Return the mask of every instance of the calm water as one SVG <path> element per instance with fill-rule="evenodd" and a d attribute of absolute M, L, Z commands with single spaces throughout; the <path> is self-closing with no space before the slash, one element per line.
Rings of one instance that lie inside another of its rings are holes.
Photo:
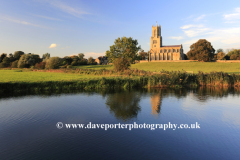
<path fill-rule="evenodd" d="M 240 110 L 239 91 L 235 90 L 211 89 L 202 89 L 190 90 L 183 89 L 179 90 L 149 90 L 127 91 L 109 91 L 87 92 L 54 94 L 50 93 L 37 95 L 2 95 L 0 99 L 0 159 L 240 159 Z M 64 126 L 61 130 L 56 127 L 56 122 L 61 122 L 64 124 L 83 124 L 87 125 L 89 122 L 97 124 L 132 124 L 135 122 L 138 124 L 177 124 L 195 124 L 197 121 L 201 127 L 197 129 L 157 129 L 153 130 L 149 129 L 133 129 L 130 131 L 127 129 L 109 129 L 106 131 L 103 129 L 68 129 Z"/>

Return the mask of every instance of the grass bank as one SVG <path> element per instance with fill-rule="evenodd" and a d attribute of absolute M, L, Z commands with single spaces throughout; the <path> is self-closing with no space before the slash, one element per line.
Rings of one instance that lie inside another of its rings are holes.
<path fill-rule="evenodd" d="M 164 70 L 167 71 L 182 71 L 182 70 L 186 71 L 190 73 L 197 73 L 200 71 L 205 72 L 203 73 L 217 72 L 221 72 L 234 73 L 239 74 L 240 72 L 240 63 L 227 63 L 209 62 L 148 62 L 144 63 L 131 64 L 131 69 L 135 69 L 147 71 L 156 72 Z M 97 70 L 104 69 L 109 70 L 113 69 L 113 66 L 111 65 L 88 65 L 86 66 L 78 66 L 75 68 L 84 69 L 92 69 Z"/>
<path fill-rule="evenodd" d="M 0 92 L 4 93 L 11 92 L 17 92 L 20 90 L 38 91 L 47 90 L 64 90 L 97 89 L 105 88 L 112 89 L 122 88 L 126 89 L 137 88 L 164 88 L 168 87 L 173 88 L 181 88 L 186 86 L 190 87 L 205 86 L 232 87 L 230 86 L 240 87 L 240 75 L 223 73 L 224 72 L 218 72 L 206 73 L 200 72 L 196 74 L 190 74 L 186 72 L 175 71 L 171 72 L 166 71 L 161 73 L 162 74 L 157 74 L 150 72 L 135 70 L 128 71 L 121 73 L 118 75 L 112 71 L 108 70 L 99 70 L 79 69 L 74 70 L 62 70 L 62 72 L 71 72 L 69 73 L 38 72 L 31 71 L 11 70 L 0 70 L 0 74 L 3 75 L 0 79 Z M 55 71 L 61 71 L 60 69 Z M 99 76 L 95 76 L 95 74 Z"/>

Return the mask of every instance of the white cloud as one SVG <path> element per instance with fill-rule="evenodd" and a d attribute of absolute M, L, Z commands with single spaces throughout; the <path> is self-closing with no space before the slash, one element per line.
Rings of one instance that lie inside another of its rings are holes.
<path fill-rule="evenodd" d="M 100 56 L 105 56 L 105 52 L 101 53 L 91 52 L 85 52 L 87 53 L 83 53 L 85 54 L 85 58 L 93 57 L 94 58 L 98 58 Z"/>
<path fill-rule="evenodd" d="M 223 16 L 225 20 L 233 22 L 233 20 L 239 20 L 240 18 L 240 8 L 235 8 L 235 12 L 230 14 L 227 14 L 223 15 Z"/>
<path fill-rule="evenodd" d="M 188 24 L 190 25 L 185 25 L 179 28 L 184 29 L 195 28 L 199 28 L 204 26 L 202 25 L 198 25 Z"/>
<path fill-rule="evenodd" d="M 54 44 L 54 43 L 50 45 L 49 48 L 53 48 L 57 47 L 57 44 Z"/>
<path fill-rule="evenodd" d="M 168 37 L 171 39 L 179 40 L 184 39 L 182 36 L 179 36 L 175 37 Z"/>
<path fill-rule="evenodd" d="M 4 16 L 5 15 L 1 16 L 0 17 L 1 20 L 10 22 L 17 23 L 19 24 L 32 26 L 36 27 L 47 28 L 36 24 L 35 24 L 25 21 L 13 18 L 14 17 Z"/>
<path fill-rule="evenodd" d="M 205 17 L 207 15 L 202 15 L 194 19 L 194 21 L 199 21 Z"/>
<path fill-rule="evenodd" d="M 183 32 L 189 37 L 194 37 L 199 35 L 208 34 L 206 33 L 210 34 L 206 31 L 210 31 L 211 30 L 203 25 L 195 25 L 191 24 L 189 25 L 185 25 L 179 28 L 183 29 Z"/>
<path fill-rule="evenodd" d="M 57 21 L 61 21 L 63 20 L 55 18 L 44 16 L 38 15 L 34 15 L 34 16 L 46 19 L 51 20 Z"/>
<path fill-rule="evenodd" d="M 65 3 L 61 2 L 57 0 L 52 1 L 46 0 L 44 1 L 48 3 L 52 6 L 59 9 L 64 12 L 72 15 L 79 18 L 82 18 L 82 15 L 91 14 L 87 12 L 80 8 L 70 6 Z"/>

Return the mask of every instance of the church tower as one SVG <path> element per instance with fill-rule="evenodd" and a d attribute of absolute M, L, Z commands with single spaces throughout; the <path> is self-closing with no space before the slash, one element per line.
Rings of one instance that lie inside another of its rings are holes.
<path fill-rule="evenodd" d="M 162 47 L 162 42 L 161 29 L 161 25 L 158 26 L 156 23 L 156 26 L 152 26 L 152 31 L 151 44 L 150 49 L 156 49 Z"/>

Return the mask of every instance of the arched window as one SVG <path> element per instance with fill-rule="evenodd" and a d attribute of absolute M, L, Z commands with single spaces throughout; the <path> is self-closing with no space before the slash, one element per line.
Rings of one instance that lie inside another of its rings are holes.
<path fill-rule="evenodd" d="M 168 52 L 171 52 L 171 49 L 169 49 Z"/>
<path fill-rule="evenodd" d="M 157 32 L 158 31 L 154 30 L 154 37 L 156 37 Z"/>
<path fill-rule="evenodd" d="M 162 53 L 162 50 L 160 50 L 160 53 Z"/>
<path fill-rule="evenodd" d="M 173 49 L 173 52 L 175 52 L 175 49 Z"/>
<path fill-rule="evenodd" d="M 179 49 L 177 49 L 177 52 L 179 52 Z"/>

